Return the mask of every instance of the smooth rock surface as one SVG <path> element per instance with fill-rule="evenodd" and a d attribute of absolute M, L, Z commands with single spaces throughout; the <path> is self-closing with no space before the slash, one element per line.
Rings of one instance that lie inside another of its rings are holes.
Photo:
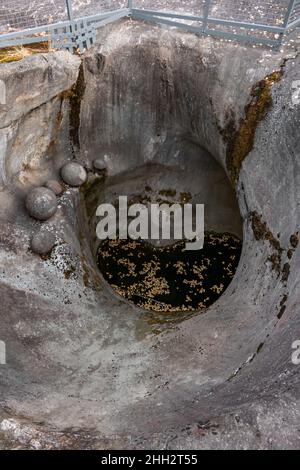
<path fill-rule="evenodd" d="M 58 205 L 56 196 L 52 190 L 42 187 L 31 189 L 26 198 L 26 207 L 28 211 L 29 215 L 36 219 L 41 221 L 45 221 L 52 217 L 56 213 Z"/>
<path fill-rule="evenodd" d="M 71 89 L 77 80 L 80 58 L 65 51 L 35 55 L 20 61 L 0 65 L 0 189 L 5 185 L 14 181 L 13 184 L 42 185 L 48 176 L 42 173 L 42 169 L 49 169 L 47 161 L 52 160 L 58 170 L 63 163 L 61 157 L 65 162 L 70 147 L 67 126 L 63 123 L 69 119 L 69 100 L 65 98 L 63 93 Z M 51 144 L 57 142 L 56 146 Z M 53 177 L 50 173 L 49 177 Z"/>
<path fill-rule="evenodd" d="M 107 169 L 107 166 L 104 159 L 100 158 L 99 158 L 93 161 L 93 167 L 99 171 L 103 171 Z"/>
<path fill-rule="evenodd" d="M 82 186 L 86 181 L 87 179 L 87 173 L 84 167 L 80 164 L 76 162 L 68 162 L 61 170 L 61 176 L 65 183 L 66 183 L 71 186 L 76 187 Z"/>
<path fill-rule="evenodd" d="M 72 55 L 66 51 L 60 51 L 55 53 L 33 55 L 25 60 L 0 65 L 0 79 L 3 83 L 2 88 L 5 87 L 5 104 L 3 99 L 0 105 L 0 128 L 7 127 L 13 122 L 19 119 L 32 110 L 48 102 L 64 90 L 70 89 L 76 80 L 77 77 L 80 60 L 76 55 Z M 18 80 L 14 79 L 18 75 Z"/>
<path fill-rule="evenodd" d="M 45 255 L 49 254 L 52 250 L 55 244 L 56 240 L 55 235 L 49 231 L 45 229 L 40 229 L 38 232 L 33 235 L 31 242 L 31 248 L 34 253 L 41 255 Z"/>

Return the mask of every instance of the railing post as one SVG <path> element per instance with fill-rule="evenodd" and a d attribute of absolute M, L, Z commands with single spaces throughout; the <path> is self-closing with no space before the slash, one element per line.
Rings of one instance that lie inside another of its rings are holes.
<path fill-rule="evenodd" d="M 208 20 L 209 13 L 210 9 L 211 0 L 205 0 L 204 9 L 203 17 L 203 21 L 202 30 L 204 34 L 206 31 Z"/>
<path fill-rule="evenodd" d="M 74 46 L 76 43 L 76 30 L 74 20 L 73 4 L 73 0 L 66 0 L 67 10 L 68 18 L 70 22 L 70 32 L 73 36 Z"/>
<path fill-rule="evenodd" d="M 293 12 L 296 1 L 297 0 L 290 0 L 288 8 L 284 21 L 284 28 L 286 29 L 289 23 L 292 13 Z"/>
<path fill-rule="evenodd" d="M 133 7 L 133 0 L 128 0 L 128 9 L 131 11 Z"/>
<path fill-rule="evenodd" d="M 279 46 L 281 46 L 283 42 L 284 36 L 284 35 L 287 30 L 292 13 L 293 12 L 296 1 L 297 0 L 290 0 L 285 17 L 283 25 L 285 31 L 283 32 L 285 33 L 280 33 L 280 36 L 278 42 Z"/>
<path fill-rule="evenodd" d="M 72 0 L 66 0 L 67 10 L 68 15 L 68 19 L 72 22 L 74 21 L 74 17 L 73 8 Z"/>

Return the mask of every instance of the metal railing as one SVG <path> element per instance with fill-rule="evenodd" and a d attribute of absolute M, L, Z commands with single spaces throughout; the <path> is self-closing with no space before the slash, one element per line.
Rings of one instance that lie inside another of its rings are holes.
<path fill-rule="evenodd" d="M 45 41 L 51 41 L 52 48 L 74 50 L 87 48 L 95 42 L 97 28 L 125 17 L 129 17 L 179 28 L 199 34 L 216 36 L 227 39 L 279 46 L 287 33 L 300 25 L 300 0 L 239 0 L 190 0 L 187 4 L 177 0 L 0 0 L 0 48 L 27 44 Z"/>

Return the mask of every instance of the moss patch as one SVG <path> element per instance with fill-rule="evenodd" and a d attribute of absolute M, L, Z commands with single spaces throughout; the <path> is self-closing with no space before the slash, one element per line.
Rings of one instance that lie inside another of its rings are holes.
<path fill-rule="evenodd" d="M 279 82 L 284 72 L 283 65 L 280 70 L 274 72 L 253 86 L 251 92 L 251 98 L 245 109 L 245 117 L 239 121 L 238 130 L 236 127 L 233 113 L 228 113 L 227 126 L 220 131 L 227 145 L 226 158 L 226 164 L 234 187 L 236 186 L 242 164 L 247 155 L 251 152 L 254 146 L 255 135 L 258 124 L 263 120 L 273 103 L 271 94 L 272 86 L 277 82 Z"/>
<path fill-rule="evenodd" d="M 290 243 L 293 249 L 296 249 L 298 247 L 299 241 L 299 236 L 298 232 L 294 234 L 290 237 Z"/>
<path fill-rule="evenodd" d="M 283 251 L 280 245 L 279 241 L 272 233 L 265 222 L 263 221 L 262 216 L 257 213 L 256 211 L 255 211 L 251 213 L 252 228 L 256 240 L 267 240 L 273 248 L 277 251 L 281 253 Z"/>
<path fill-rule="evenodd" d="M 279 241 L 273 234 L 266 223 L 263 220 L 261 215 L 260 215 L 255 211 L 251 213 L 251 219 L 252 229 L 256 240 L 261 240 L 269 242 L 270 246 L 273 248 L 274 252 L 268 259 L 271 262 L 273 270 L 279 274 L 281 270 L 281 265 L 283 249 L 282 249 Z"/>
<path fill-rule="evenodd" d="M 274 252 L 268 257 L 268 261 L 272 264 L 272 269 L 277 272 L 278 275 L 281 275 L 281 279 L 284 284 L 286 284 L 289 278 L 291 269 L 290 262 L 299 243 L 299 236 L 298 232 L 291 235 L 290 239 L 291 249 L 283 249 L 278 239 L 272 233 L 267 225 L 263 220 L 261 215 L 260 215 L 255 211 L 250 214 L 251 223 L 253 232 L 256 240 L 260 240 L 267 241 L 270 245 Z M 288 262 L 283 258 L 287 257 Z"/>
<path fill-rule="evenodd" d="M 182 204 L 186 204 L 191 202 L 192 198 L 192 197 L 191 193 L 187 192 L 184 192 L 180 193 L 180 200 Z"/>
<path fill-rule="evenodd" d="M 175 189 L 170 188 L 168 189 L 163 189 L 158 193 L 161 195 L 167 197 L 171 197 L 171 198 L 176 196 L 177 193 Z"/>
<path fill-rule="evenodd" d="M 50 51 L 49 42 L 42 42 L 34 44 L 30 44 L 26 46 L 21 46 L 11 47 L 0 49 L 0 63 L 9 63 L 19 61 L 27 57 L 41 53 L 45 53 Z"/>

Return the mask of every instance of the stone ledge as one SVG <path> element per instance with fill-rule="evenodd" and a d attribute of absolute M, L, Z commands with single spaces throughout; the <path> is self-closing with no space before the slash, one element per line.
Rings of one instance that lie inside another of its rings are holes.
<path fill-rule="evenodd" d="M 60 93 L 71 88 L 76 81 L 78 74 L 79 67 L 81 62 L 80 58 L 65 51 L 61 51 L 51 53 L 35 55 L 24 59 L 20 61 L 1 65 L 0 70 L 0 128 L 8 127 L 11 123 L 19 119 L 32 110 L 47 102 Z"/>

